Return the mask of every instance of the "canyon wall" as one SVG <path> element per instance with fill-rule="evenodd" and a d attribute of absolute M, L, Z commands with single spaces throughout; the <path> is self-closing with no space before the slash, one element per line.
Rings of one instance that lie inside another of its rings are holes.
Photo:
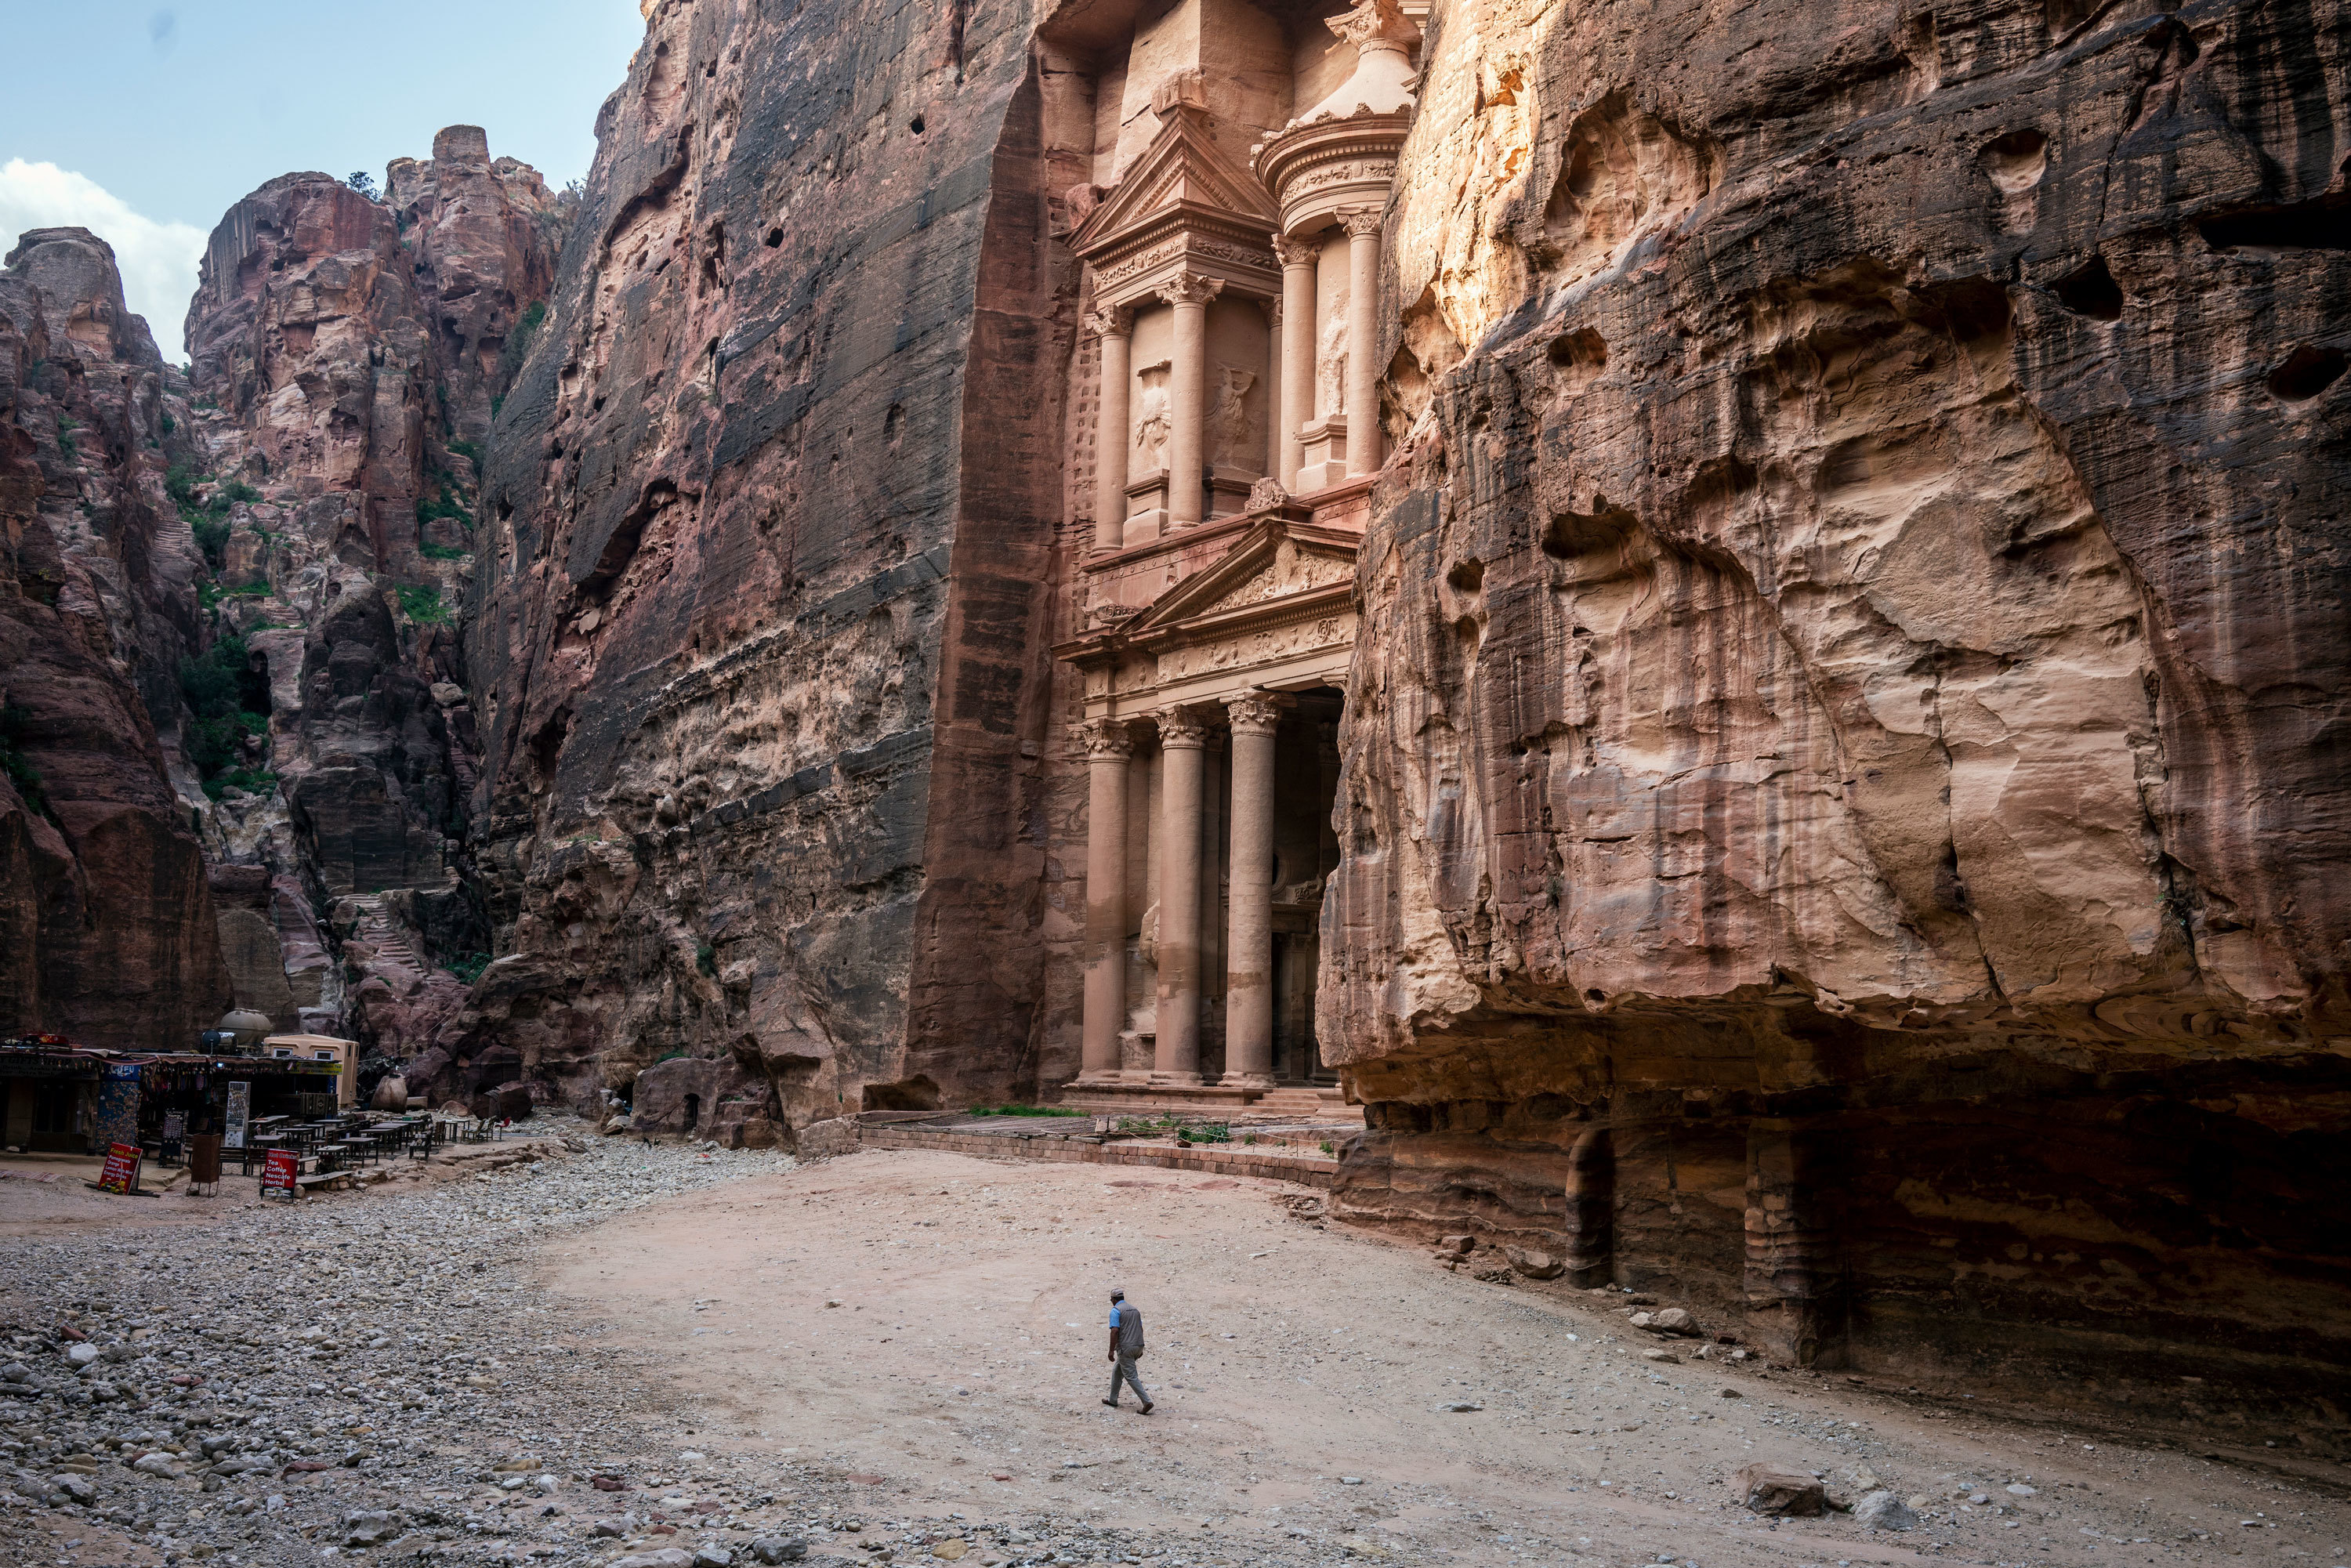
<path fill-rule="evenodd" d="M 26 231 L 0 268 L 0 1034 L 58 1033 L 120 1049 L 191 1044 L 232 1002 L 203 854 L 172 781 L 180 700 L 174 672 L 198 637 L 194 584 L 202 566 L 190 529 L 165 499 L 166 461 L 187 443 L 185 386 L 164 366 L 145 322 L 126 308 L 113 251 L 86 229 Z"/>
<path fill-rule="evenodd" d="M 2346 1019 L 2346 543 L 2351 9 L 2236 5 L 1534 5 L 1475 0 L 1439 10 L 1391 221 L 1390 461 L 1358 572 L 1364 630 L 1347 699 L 1338 869 L 1325 916 L 1320 1032 L 1370 1113 L 1336 1202 L 1366 1222 L 1469 1227 L 1569 1257 L 1579 1278 L 1672 1289 L 1791 1359 L 2061 1378 L 2073 1394 L 2197 1407 L 2179 1377 L 2224 1369 L 2235 1396 L 2326 1420 L 2351 1391 L 2351 1260 L 2333 1216 L 2351 1194 L 2351 1019 Z"/>
<path fill-rule="evenodd" d="M 214 655 L 242 664 L 246 756 L 207 778 L 206 848 L 238 891 L 239 951 L 262 974 L 273 930 L 295 1023 L 354 1035 L 383 1060 L 405 1060 L 455 1015 L 489 942 L 477 901 L 465 883 L 465 792 L 475 784 L 476 743 L 459 643 L 459 601 L 474 545 L 483 435 L 543 308 L 569 207 L 516 160 L 492 159 L 477 127 L 442 131 L 432 161 L 395 160 L 381 201 L 320 172 L 272 179 L 228 212 L 211 235 L 187 322 L 199 451 L 189 495 L 220 531 L 209 619 Z"/>
<path fill-rule="evenodd" d="M 781 10 L 664 0 L 599 125 L 599 147 L 540 339 L 496 424 L 465 649 L 486 747 L 474 808 L 497 949 L 450 1045 L 414 1071 L 473 1086 L 527 1077 L 580 1098 L 648 1076 L 646 1107 L 664 1082 L 762 1137 L 837 1111 L 1004 1093 L 1031 1084 L 1043 838 L 1036 814 L 1052 515 L 1059 511 L 1058 370 L 1036 134 L 1040 92 L 1019 10 L 814 4 Z"/>

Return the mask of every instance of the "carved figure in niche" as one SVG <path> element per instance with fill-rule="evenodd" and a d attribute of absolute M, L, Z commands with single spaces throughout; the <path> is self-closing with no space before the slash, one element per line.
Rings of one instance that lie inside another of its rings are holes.
<path fill-rule="evenodd" d="M 1349 296 L 1343 290 L 1337 296 L 1329 321 L 1321 337 L 1316 360 L 1318 381 L 1318 413 L 1324 416 L 1344 413 L 1348 329 Z"/>
<path fill-rule="evenodd" d="M 1135 401 L 1134 455 L 1133 471 L 1141 475 L 1165 467 L 1165 451 L 1171 431 L 1171 402 L 1167 384 L 1173 362 L 1165 361 L 1143 368 L 1137 374 L 1142 389 Z"/>
<path fill-rule="evenodd" d="M 1257 465 L 1249 461 L 1249 421 L 1243 399 L 1258 379 L 1253 371 L 1229 365 L 1219 365 L 1219 390 L 1208 421 L 1213 438 L 1212 462 L 1219 465 L 1233 464 Z M 1263 444 L 1261 440 L 1255 444 L 1261 455 Z"/>

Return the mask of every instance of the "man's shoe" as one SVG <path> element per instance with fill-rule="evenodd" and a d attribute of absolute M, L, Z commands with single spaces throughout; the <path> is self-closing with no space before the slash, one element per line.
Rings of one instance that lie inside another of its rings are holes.
<path fill-rule="evenodd" d="M 1117 1407 L 1117 1401 L 1113 1399 L 1104 1399 L 1101 1403 L 1106 1406 L 1115 1408 Z"/>
<path fill-rule="evenodd" d="M 1155 1406 L 1152 1404 L 1147 1403 L 1140 1407 L 1139 1413 L 1144 1415 L 1148 1416 Z"/>

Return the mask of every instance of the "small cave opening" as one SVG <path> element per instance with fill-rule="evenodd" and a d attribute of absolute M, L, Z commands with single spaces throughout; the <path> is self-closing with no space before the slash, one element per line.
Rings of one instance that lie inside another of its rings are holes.
<path fill-rule="evenodd" d="M 688 1092 L 683 1099 L 684 1119 L 684 1129 L 689 1132 L 695 1130 L 698 1124 L 700 1107 L 700 1098 L 698 1094 Z"/>
<path fill-rule="evenodd" d="M 2103 256 L 2094 256 L 2089 261 L 2056 281 L 2053 291 L 2066 309 L 2085 318 L 2110 322 L 2121 319 L 2125 298 Z"/>
<path fill-rule="evenodd" d="M 2272 370 L 2265 381 L 2269 391 L 2281 401 L 2298 403 L 2316 397 L 2345 374 L 2347 358 L 2342 350 L 2329 346 L 2304 343 L 2297 346 Z"/>
<path fill-rule="evenodd" d="M 2047 171 L 2047 137 L 2038 130 L 2027 129 L 2004 134 L 1987 144 L 1980 155 L 1979 164 L 1994 186 L 2006 194 L 2017 194 L 2039 183 Z"/>
<path fill-rule="evenodd" d="M 925 131 L 925 120 L 922 115 L 917 114 L 909 121 L 909 129 L 914 135 L 923 135 Z"/>

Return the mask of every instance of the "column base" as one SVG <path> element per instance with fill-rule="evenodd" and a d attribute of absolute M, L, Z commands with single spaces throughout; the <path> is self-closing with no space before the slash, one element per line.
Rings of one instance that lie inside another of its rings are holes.
<path fill-rule="evenodd" d="M 1164 536 L 1170 529 L 1169 514 L 1165 507 L 1155 507 L 1130 514 L 1124 520 L 1123 547 L 1151 542 Z"/>
<path fill-rule="evenodd" d="M 1304 465 L 1299 469 L 1295 490 L 1299 495 L 1310 494 L 1346 483 L 1349 476 L 1344 461 L 1332 461 L 1323 463 Z"/>
<path fill-rule="evenodd" d="M 1148 1076 L 1147 1082 L 1151 1086 L 1186 1088 L 1201 1086 L 1204 1081 L 1199 1071 L 1154 1071 Z"/>
<path fill-rule="evenodd" d="M 1089 1088 L 1117 1086 L 1124 1082 L 1124 1075 L 1118 1069 L 1095 1069 L 1081 1071 L 1071 1083 L 1070 1087 Z"/>
<path fill-rule="evenodd" d="M 1272 1090 L 1276 1085 L 1273 1077 L 1268 1072 L 1243 1072 L 1228 1071 L 1221 1075 L 1217 1082 L 1218 1087 L 1229 1090 L 1234 1089 L 1260 1092 Z"/>

